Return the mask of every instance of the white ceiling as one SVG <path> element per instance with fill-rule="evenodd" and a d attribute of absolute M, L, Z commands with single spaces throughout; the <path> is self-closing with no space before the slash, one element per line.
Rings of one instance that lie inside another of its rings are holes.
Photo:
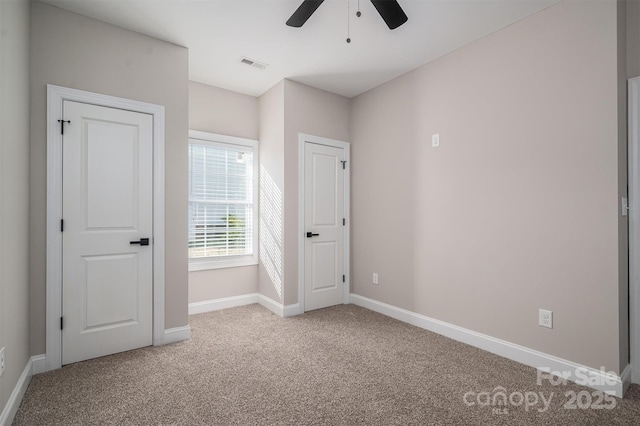
<path fill-rule="evenodd" d="M 556 3 L 561 0 L 398 0 L 408 17 L 408 22 L 394 31 L 389 30 L 369 0 L 326 0 L 302 28 L 291 28 L 284 24 L 303 0 L 42 0 L 47 3 L 128 29 L 189 48 L 189 79 L 258 97 L 282 79 L 286 78 L 348 97 L 353 97 L 456 49 Z M 261 70 L 239 63 L 241 55 L 268 64 L 268 69 Z M 350 16 L 350 35 L 352 42 L 347 45 L 347 16 Z M 362 17 L 355 16 L 359 1 Z M 347 15 L 347 4 L 352 11 Z"/>

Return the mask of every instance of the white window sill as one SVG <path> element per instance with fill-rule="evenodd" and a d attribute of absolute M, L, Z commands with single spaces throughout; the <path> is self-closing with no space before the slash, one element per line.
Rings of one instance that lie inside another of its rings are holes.
<path fill-rule="evenodd" d="M 242 256 L 233 258 L 217 259 L 208 258 L 200 259 L 189 259 L 189 272 L 198 271 L 228 268 L 257 265 L 258 263 L 257 259 L 252 256 Z"/>

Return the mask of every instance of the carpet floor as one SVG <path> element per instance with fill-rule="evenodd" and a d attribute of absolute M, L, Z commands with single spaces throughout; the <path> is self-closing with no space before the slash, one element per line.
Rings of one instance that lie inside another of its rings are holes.
<path fill-rule="evenodd" d="M 624 399 L 614 398 L 572 383 L 553 384 L 547 379 L 538 384 L 537 370 L 353 305 L 337 306 L 283 319 L 257 304 L 190 316 L 192 340 L 159 347 L 150 347 L 69 365 L 54 371 L 34 376 L 14 420 L 15 425 L 407 425 L 640 425 L 640 387 L 633 385 Z"/>

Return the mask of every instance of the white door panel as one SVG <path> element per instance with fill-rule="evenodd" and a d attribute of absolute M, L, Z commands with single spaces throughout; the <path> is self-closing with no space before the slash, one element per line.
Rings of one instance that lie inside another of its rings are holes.
<path fill-rule="evenodd" d="M 137 224 L 136 203 L 137 193 L 136 182 L 138 140 L 137 139 L 137 127 L 124 125 L 120 123 L 109 123 L 85 120 L 87 147 L 86 158 L 87 186 L 87 228 L 108 228 L 133 229 Z"/>
<path fill-rule="evenodd" d="M 128 254 L 104 256 L 83 256 L 86 280 L 85 295 L 87 307 L 92 307 L 86 313 L 85 331 L 93 330 L 97 328 L 121 324 L 125 322 L 137 322 L 139 317 L 137 287 L 135 280 L 137 276 L 138 262 L 138 254 Z"/>
<path fill-rule="evenodd" d="M 344 159 L 344 149 L 311 143 L 305 143 L 305 230 L 310 237 L 305 239 L 305 310 L 312 310 L 343 303 L 344 249 L 345 238 L 343 220 L 345 216 L 344 199 L 344 171 L 342 166 Z"/>
<path fill-rule="evenodd" d="M 69 120 L 63 139 L 63 314 L 64 318 L 62 364 L 70 363 L 145 346 L 152 344 L 152 244 L 146 246 L 129 244 L 142 238 L 152 238 L 152 115 L 68 101 L 63 104 L 65 119 Z"/>
<path fill-rule="evenodd" d="M 312 216 L 310 225 L 318 227 L 323 226 L 335 227 L 337 219 L 338 211 L 337 190 L 336 186 L 337 182 L 337 158 L 334 152 L 329 155 L 315 152 L 311 153 L 311 165 L 313 176 L 311 180 L 311 210 Z"/>
<path fill-rule="evenodd" d="M 338 272 L 336 268 L 339 262 L 338 257 L 338 243 L 331 241 L 326 242 L 315 242 L 311 243 L 311 251 L 312 283 L 312 292 L 323 290 L 332 290 L 337 289 L 339 285 L 338 280 Z"/>

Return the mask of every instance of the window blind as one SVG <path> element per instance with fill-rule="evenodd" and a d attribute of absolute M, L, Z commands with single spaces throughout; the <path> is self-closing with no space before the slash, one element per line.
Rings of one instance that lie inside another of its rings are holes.
<path fill-rule="evenodd" d="M 254 185 L 253 166 L 253 150 L 249 147 L 218 143 L 212 144 L 199 143 L 191 141 L 189 145 L 189 164 L 188 168 L 189 182 L 189 258 L 200 258 L 248 255 L 253 255 L 253 189 Z"/>

